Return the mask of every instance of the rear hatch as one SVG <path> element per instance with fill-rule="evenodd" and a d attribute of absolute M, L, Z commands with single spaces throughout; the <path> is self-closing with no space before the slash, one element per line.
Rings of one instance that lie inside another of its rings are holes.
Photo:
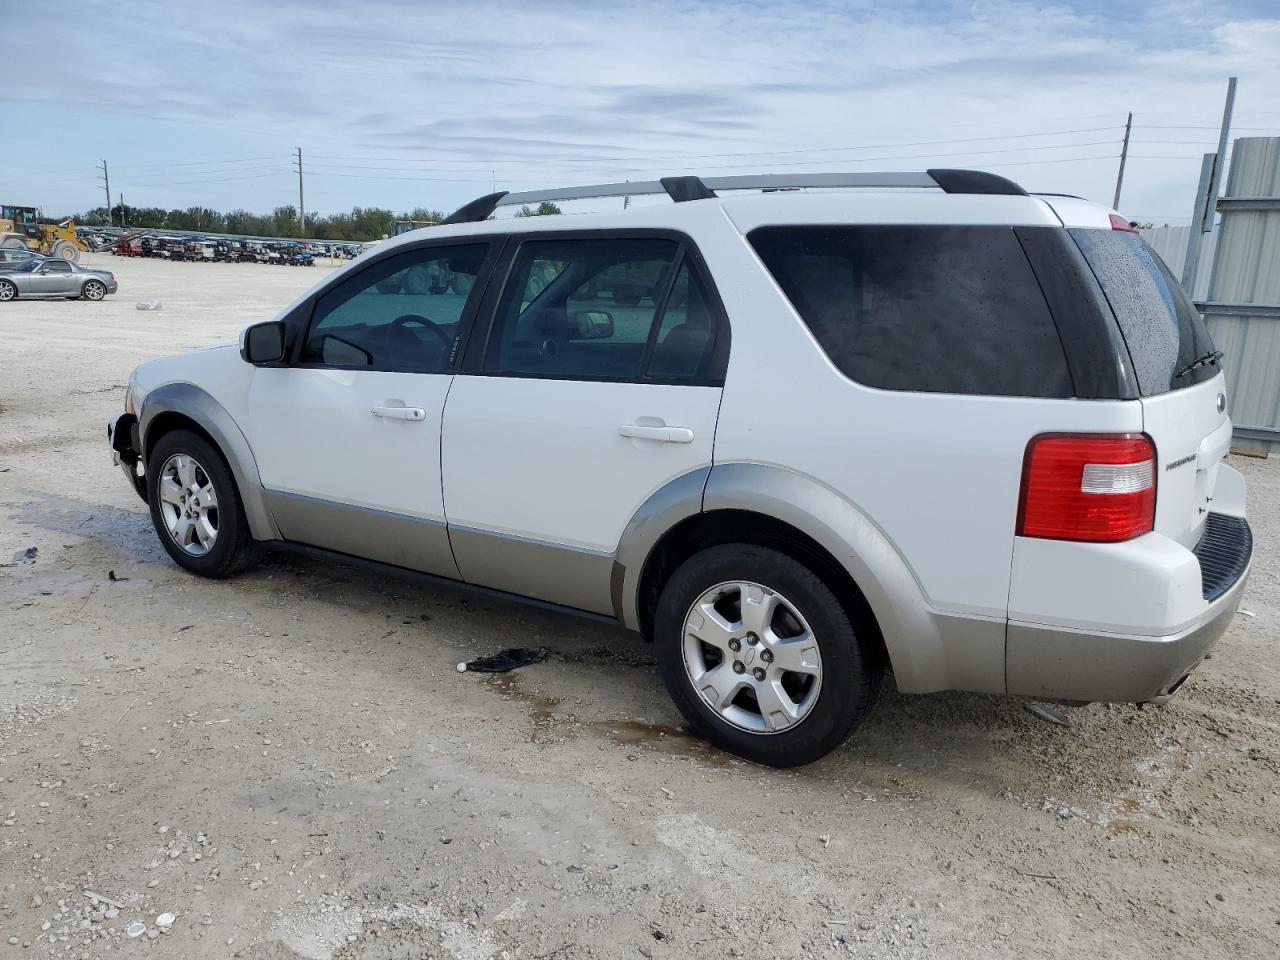
<path fill-rule="evenodd" d="M 1211 505 L 1219 464 L 1230 447 L 1232 430 L 1226 411 L 1225 387 L 1218 354 L 1200 315 L 1161 259 L 1136 233 L 1118 230 L 1076 228 L 1070 231 L 1102 288 L 1126 344 L 1141 397 L 1144 427 L 1157 449 L 1155 530 L 1191 548 L 1199 541 Z"/>

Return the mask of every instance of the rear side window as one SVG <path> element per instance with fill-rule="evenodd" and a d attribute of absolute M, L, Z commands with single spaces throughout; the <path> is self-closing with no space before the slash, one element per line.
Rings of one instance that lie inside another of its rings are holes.
<path fill-rule="evenodd" d="M 1074 391 L 1060 339 L 1034 274 L 1011 227 L 928 226 L 761 227 L 750 234 L 750 242 L 832 362 L 851 379 L 871 387 L 905 391 L 1037 397 L 1070 397 Z"/>
<path fill-rule="evenodd" d="M 1205 363 L 1188 370 L 1197 360 L 1213 355 L 1215 349 L 1203 320 L 1159 256 L 1136 233 L 1092 229 L 1076 229 L 1070 231 L 1096 277 L 1113 312 L 1127 346 L 1141 395 L 1148 396 L 1164 393 L 1214 378 L 1221 368 L 1215 363 Z"/>
<path fill-rule="evenodd" d="M 483 367 L 488 372 L 566 379 L 640 380 L 648 346 L 680 250 L 674 240 L 655 238 L 602 238 L 598 240 L 531 240 L 521 244 L 497 312 Z"/>

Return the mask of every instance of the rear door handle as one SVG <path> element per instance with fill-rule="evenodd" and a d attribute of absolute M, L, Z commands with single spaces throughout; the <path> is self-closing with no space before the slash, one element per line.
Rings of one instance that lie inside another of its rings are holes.
<path fill-rule="evenodd" d="M 424 421 L 427 413 L 422 408 L 399 406 L 374 406 L 371 411 L 375 416 L 404 421 Z"/>
<path fill-rule="evenodd" d="M 670 443 L 680 443 L 685 444 L 692 443 L 694 439 L 694 433 L 692 429 L 681 427 L 627 424 L 619 427 L 619 434 L 624 437 L 635 439 L 642 439 Z"/>

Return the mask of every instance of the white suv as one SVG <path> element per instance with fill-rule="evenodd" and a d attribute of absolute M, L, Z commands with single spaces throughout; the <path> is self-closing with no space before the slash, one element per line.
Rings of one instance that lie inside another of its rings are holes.
<path fill-rule="evenodd" d="M 1245 585 L 1252 553 L 1242 476 L 1222 462 L 1232 437 L 1218 357 L 1202 321 L 1166 268 L 1118 214 L 1075 197 L 1035 196 L 992 174 L 934 169 L 926 173 L 687 178 L 480 198 L 441 226 L 408 232 L 338 271 L 271 321 L 249 327 L 239 344 L 148 362 L 133 372 L 124 412 L 110 427 L 111 443 L 175 562 L 194 573 L 220 578 L 248 568 L 265 544 L 294 545 L 478 586 L 616 620 L 655 644 L 666 686 L 689 722 L 718 745 L 764 764 L 794 765 L 820 758 L 849 735 L 874 703 L 885 669 L 904 693 L 959 689 L 1067 701 L 1161 701 L 1172 694 L 1227 627 Z M 490 220 L 496 205 L 665 192 L 675 201 L 604 214 Z"/>

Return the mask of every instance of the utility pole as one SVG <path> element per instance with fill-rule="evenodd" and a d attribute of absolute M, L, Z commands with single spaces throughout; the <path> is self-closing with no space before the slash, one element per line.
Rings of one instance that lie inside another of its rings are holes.
<path fill-rule="evenodd" d="M 1237 78 L 1231 77 L 1228 81 L 1228 86 L 1217 152 L 1204 154 L 1183 269 L 1182 286 L 1189 296 L 1194 297 L 1196 280 L 1198 272 L 1203 235 L 1211 232 L 1215 218 L 1230 125 L 1232 117 Z"/>
<path fill-rule="evenodd" d="M 297 148 L 297 156 L 296 160 L 298 176 L 299 208 L 300 230 L 300 236 L 305 238 L 306 226 L 306 221 L 304 195 L 303 174 L 303 164 L 302 151 L 299 145 Z"/>
<path fill-rule="evenodd" d="M 1232 118 L 1237 81 L 1237 77 L 1229 77 L 1228 86 L 1218 144 L 1217 157 L 1214 167 L 1210 191 L 1211 205 L 1207 208 L 1200 232 L 1211 233 L 1225 165 L 1229 130 Z"/>
<path fill-rule="evenodd" d="M 126 229 L 126 210 L 122 192 L 119 196 L 119 202 L 121 209 L 121 227 Z"/>
<path fill-rule="evenodd" d="M 1113 202 L 1113 209 L 1119 209 L 1122 186 L 1130 139 L 1132 120 L 1133 114 L 1129 112 L 1127 118 L 1115 190 Z"/>
<path fill-rule="evenodd" d="M 106 211 L 108 219 L 108 226 L 113 224 L 110 195 L 108 170 L 107 162 L 104 158 L 101 162 L 101 174 L 99 178 L 103 183 L 106 196 Z"/>

